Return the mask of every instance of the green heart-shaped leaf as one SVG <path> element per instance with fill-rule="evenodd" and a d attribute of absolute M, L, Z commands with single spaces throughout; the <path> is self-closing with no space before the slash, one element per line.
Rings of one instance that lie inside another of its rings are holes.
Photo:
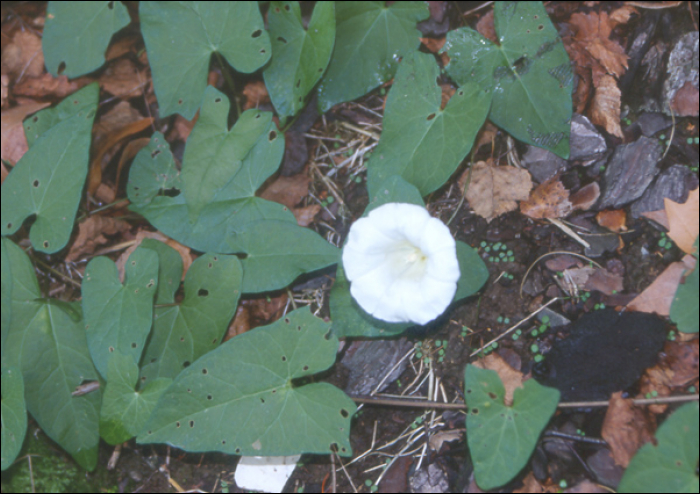
<path fill-rule="evenodd" d="M 303 108 L 306 96 L 321 78 L 329 62 L 335 39 L 335 2 L 323 1 L 317 2 L 306 31 L 303 26 L 299 2 L 271 2 L 268 19 L 273 55 L 271 62 L 263 74 L 270 97 L 280 117 L 284 117 L 294 115 Z"/>
<path fill-rule="evenodd" d="M 37 216 L 28 236 L 34 248 L 40 252 L 53 253 L 62 249 L 67 243 L 73 228 L 73 223 L 87 174 L 92 125 L 96 110 L 99 87 L 95 82 L 66 98 L 55 108 L 43 111 L 25 121 L 25 132 L 31 146 L 2 184 L 0 234 L 11 235 L 21 227 L 24 220 L 33 214 Z"/>
<path fill-rule="evenodd" d="M 657 430 L 655 443 L 647 443 L 633 456 L 618 487 L 619 493 L 698 493 L 700 484 L 697 471 L 700 452 L 699 439 L 699 427 L 700 409 L 697 402 L 684 405 L 674 412 Z"/>
<path fill-rule="evenodd" d="M 139 375 L 138 367 L 129 356 L 117 353 L 109 359 L 107 382 L 103 397 L 100 419 L 100 435 L 108 443 L 114 445 L 120 444 L 130 439 L 139 433 L 154 409 L 159 398 L 172 382 L 172 380 L 163 378 L 151 381 L 140 391 L 136 391 Z"/>
<path fill-rule="evenodd" d="M 153 301 L 156 293 L 158 280 L 158 254 L 150 249 L 138 248 L 130 255 L 125 267 L 125 282 L 123 286 L 119 279 L 119 275 L 115 263 L 105 257 L 95 257 L 88 263 L 82 285 L 82 304 L 88 345 L 92 359 L 101 375 L 107 378 L 108 362 L 114 353 L 130 356 L 135 364 L 139 362 L 153 321 Z"/>
<path fill-rule="evenodd" d="M 72 78 L 92 72 L 102 66 L 105 61 L 104 55 L 113 34 L 129 24 L 131 18 L 126 8 L 121 2 L 105 1 L 86 2 L 76 3 L 72 2 L 50 1 L 47 10 L 46 20 L 42 38 L 42 49 L 47 69 L 53 76 L 58 76 L 60 66 L 64 63 L 64 69 L 59 74 Z"/>
<path fill-rule="evenodd" d="M 177 112 L 190 121 L 198 109 L 207 84 L 207 76 L 212 53 L 219 53 L 238 71 L 246 73 L 252 72 L 263 66 L 269 59 L 271 50 L 268 33 L 264 29 L 264 23 L 256 2 L 249 1 L 227 2 L 201 2 L 197 1 L 167 2 L 144 1 L 140 3 L 139 12 L 142 32 L 146 46 L 161 117 Z"/>
<path fill-rule="evenodd" d="M 670 319 L 677 324 L 678 330 L 687 333 L 697 333 L 699 329 L 699 306 L 698 302 L 700 289 L 700 278 L 697 260 L 698 260 L 698 239 L 696 238 L 694 245 L 696 262 L 696 266 L 691 273 L 687 276 L 682 284 L 678 288 L 670 310 Z"/>
<path fill-rule="evenodd" d="M 83 383 L 98 380 L 98 374 L 90 357 L 79 305 L 51 299 L 41 299 L 34 269 L 29 259 L 20 248 L 7 239 L 3 237 L 14 280 L 12 295 L 13 312 L 11 326 L 6 342 L 7 347 L 2 360 L 2 368 L 15 367 L 21 370 L 25 385 L 25 397 L 27 408 L 44 432 L 70 454 L 84 469 L 91 470 L 96 466 L 99 437 L 99 409 L 102 395 L 99 390 L 80 396 L 72 396 L 73 391 Z"/>
<path fill-rule="evenodd" d="M 441 88 L 437 83 L 439 69 L 432 55 L 417 52 L 406 56 L 399 66 L 394 83 L 387 98 L 381 139 L 368 165 L 368 188 L 371 196 L 375 196 L 379 186 L 390 176 L 398 175 L 418 188 L 423 197 L 443 185 L 455 171 L 471 148 L 475 137 L 486 119 L 491 99 L 491 93 L 480 89 L 475 85 L 467 85 L 459 89 L 450 100 L 445 108 L 441 110 Z"/>
<path fill-rule="evenodd" d="M 184 283 L 184 298 L 181 303 L 165 307 L 156 307 L 151 335 L 145 349 L 142 361 L 141 377 L 146 384 L 159 377 L 174 378 L 184 369 L 201 356 L 219 346 L 231 320 L 236 310 L 241 291 L 243 271 L 239 260 L 234 256 L 206 254 L 196 259 L 187 271 Z M 163 302 L 171 305 L 179 285 L 179 277 L 176 282 L 163 291 Z M 162 243 L 161 250 L 174 250 Z"/>
<path fill-rule="evenodd" d="M 573 72 L 570 61 L 556 29 L 550 20 L 541 2 L 509 2 L 497 2 L 494 6 L 494 22 L 500 45 L 496 45 L 471 28 L 462 28 L 449 32 L 442 51 L 449 53 L 450 63 L 446 68 L 449 75 L 461 86 L 472 82 L 493 93 L 493 102 L 488 117 L 492 121 L 521 141 L 550 150 L 565 159 L 569 157 L 569 141 L 572 106 Z"/>
<path fill-rule="evenodd" d="M 427 18 L 429 13 L 425 2 L 395 2 L 388 6 L 383 1 L 348 1 L 336 3 L 336 37 L 335 48 L 326 73 L 319 87 L 319 109 L 323 114 L 334 105 L 358 98 L 394 77 L 399 59 L 419 47 L 421 34 L 416 28 L 416 23 Z"/>
<path fill-rule="evenodd" d="M 497 373 L 491 370 L 478 368 L 468 364 L 465 371 L 465 398 L 468 409 L 466 423 L 468 445 L 474 467 L 476 481 L 481 489 L 490 490 L 505 484 L 517 475 L 526 464 L 534 449 L 541 433 L 555 411 L 559 400 L 559 390 L 544 387 L 532 379 L 525 381 L 522 388 L 517 388 L 514 393 L 512 406 L 505 406 L 505 389 Z"/>
<path fill-rule="evenodd" d="M 303 453 L 327 454 L 337 446 L 339 454 L 346 456 L 352 454 L 349 440 L 350 420 L 356 409 L 355 404 L 341 391 L 328 383 L 296 384 L 292 381 L 323 371 L 334 364 L 339 341 L 329 332 L 330 326 L 314 316 L 305 308 L 293 312 L 269 326 L 260 327 L 233 338 L 195 362 L 180 374 L 160 399 L 152 416 L 136 441 L 141 443 L 164 442 L 188 451 L 213 451 L 250 456 L 282 456 Z"/>

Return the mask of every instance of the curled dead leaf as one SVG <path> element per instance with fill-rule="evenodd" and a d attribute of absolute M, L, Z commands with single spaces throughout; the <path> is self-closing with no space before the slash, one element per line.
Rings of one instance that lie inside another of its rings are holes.
<path fill-rule="evenodd" d="M 653 439 L 654 423 L 646 409 L 634 406 L 632 399 L 623 399 L 621 391 L 612 395 L 604 421 L 601 434 L 610 447 L 613 458 L 616 464 L 627 467 L 631 459 L 640 447 Z"/>
<path fill-rule="evenodd" d="M 517 209 L 517 201 L 527 200 L 532 186 L 530 174 L 525 170 L 507 166 L 491 166 L 482 160 L 473 165 L 471 171 L 471 179 L 466 194 L 466 198 L 475 213 L 484 218 L 489 222 L 498 216 Z M 468 169 L 459 180 L 459 185 L 463 190 L 469 173 Z"/>
<path fill-rule="evenodd" d="M 541 184 L 532 192 L 527 200 L 520 203 L 520 209 L 522 213 L 534 219 L 555 218 L 561 218 L 567 216 L 573 209 L 572 205 L 569 199 L 569 192 L 563 185 L 556 175 Z"/>

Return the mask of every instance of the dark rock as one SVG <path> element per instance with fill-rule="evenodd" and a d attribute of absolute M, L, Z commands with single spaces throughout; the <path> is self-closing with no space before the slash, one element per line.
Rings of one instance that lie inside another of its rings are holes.
<path fill-rule="evenodd" d="M 660 113 L 650 112 L 643 112 L 632 126 L 638 126 L 641 132 L 644 136 L 651 137 L 661 131 L 671 127 L 673 123 L 672 119 Z"/>
<path fill-rule="evenodd" d="M 570 150 L 569 161 L 579 160 L 586 161 L 585 165 L 591 164 L 608 150 L 605 139 L 587 117 L 575 113 L 572 118 L 571 127 Z"/>
<path fill-rule="evenodd" d="M 408 352 L 412 345 L 404 338 L 389 340 L 369 340 L 353 342 L 341 361 L 350 371 L 349 382 L 345 389 L 348 394 L 367 396 L 376 389 L 380 382 L 384 380 L 378 391 L 383 390 L 402 374 L 407 364 L 407 360 L 403 360 L 385 380 L 386 373 Z"/>
<path fill-rule="evenodd" d="M 444 493 L 449 492 L 449 485 L 447 475 L 437 464 L 433 463 L 416 472 L 410 481 L 411 487 L 411 492 L 416 493 Z"/>
<path fill-rule="evenodd" d="M 661 318 L 651 314 L 632 312 L 619 313 L 612 309 L 605 309 L 586 314 L 572 325 L 566 338 L 555 342 L 552 349 L 545 358 L 547 374 L 535 377 L 540 383 L 561 390 L 561 401 L 578 401 L 607 400 L 613 392 L 624 390 L 634 384 L 645 369 L 656 363 L 658 353 L 662 350 L 667 335 L 666 324 Z"/>
<path fill-rule="evenodd" d="M 425 37 L 434 37 L 438 38 L 445 35 L 449 31 L 450 25 L 448 11 L 450 7 L 450 2 L 444 1 L 427 1 L 430 13 L 430 17 L 427 19 L 418 23 L 416 27 Z"/>
<path fill-rule="evenodd" d="M 550 151 L 534 146 L 529 146 L 526 152 L 521 159 L 521 163 L 531 174 L 536 181 L 541 183 L 567 168 L 567 161 L 559 157 Z"/>
<path fill-rule="evenodd" d="M 590 470 L 595 476 L 598 482 L 613 489 L 617 487 L 625 470 L 622 466 L 616 464 L 609 450 L 602 448 L 589 457 L 586 462 Z"/>
<path fill-rule="evenodd" d="M 661 173 L 653 185 L 647 189 L 640 199 L 634 202 L 631 207 L 631 213 L 633 218 L 638 218 L 645 212 L 661 210 L 665 208 L 664 197 L 678 203 L 684 203 L 687 199 L 690 190 L 693 190 L 698 187 L 698 176 L 685 166 L 679 165 L 673 165 Z"/>
<path fill-rule="evenodd" d="M 669 114 L 672 109 L 675 115 L 686 116 L 698 116 L 698 106 L 700 85 L 699 76 L 699 34 L 697 30 L 683 35 L 675 44 L 670 54 L 667 69 L 667 77 L 664 82 L 663 93 L 664 104 L 662 110 Z"/>
<path fill-rule="evenodd" d="M 280 172 L 282 176 L 292 176 L 301 172 L 308 159 L 308 149 L 305 136 L 300 132 L 287 131 L 285 134 L 285 151 L 282 166 Z"/>
<path fill-rule="evenodd" d="M 644 136 L 635 142 L 618 146 L 615 150 L 613 155 L 608 163 L 604 176 L 602 196 L 598 206 L 600 210 L 608 208 L 617 209 L 641 197 L 658 172 L 658 163 L 662 156 L 663 150 L 658 141 Z"/>

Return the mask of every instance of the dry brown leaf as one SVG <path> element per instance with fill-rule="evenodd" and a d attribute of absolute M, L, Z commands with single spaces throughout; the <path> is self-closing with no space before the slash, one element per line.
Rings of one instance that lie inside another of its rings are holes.
<path fill-rule="evenodd" d="M 626 220 L 626 212 L 623 210 L 604 210 L 606 211 L 601 211 L 596 215 L 596 219 L 599 225 L 607 229 L 616 233 L 627 231 Z"/>
<path fill-rule="evenodd" d="M 117 259 L 116 264 L 119 272 L 120 280 L 124 281 L 124 266 L 128 258 L 136 249 L 144 239 L 148 238 L 160 241 L 175 249 L 179 253 L 183 263 L 183 268 L 181 282 L 185 277 L 187 272 L 193 261 L 193 257 L 190 248 L 183 245 L 159 232 L 155 232 L 142 230 L 138 232 L 132 245 Z"/>
<path fill-rule="evenodd" d="M 3 74 L 0 77 L 0 108 L 4 108 L 7 106 L 9 78 L 7 75 Z"/>
<path fill-rule="evenodd" d="M 260 81 L 254 81 L 246 84 L 243 91 L 246 100 L 243 106 L 243 110 L 247 110 L 253 108 L 257 108 L 263 104 L 270 103 L 270 98 L 264 82 Z"/>
<path fill-rule="evenodd" d="M 438 53 L 442 48 L 446 42 L 446 38 L 444 36 L 438 39 L 432 38 L 419 38 L 421 43 L 432 53 Z"/>
<path fill-rule="evenodd" d="M 41 46 L 41 39 L 32 32 L 28 30 L 17 31 L 13 37 L 12 42 L 2 50 L 2 73 L 18 79 L 25 78 L 32 78 L 40 76 L 44 71 L 44 58 Z"/>
<path fill-rule="evenodd" d="M 68 253 L 65 259 L 66 262 L 72 262 L 77 260 L 88 254 L 93 254 L 98 247 L 105 244 L 109 241 L 104 235 L 113 235 L 130 230 L 130 225 L 125 221 L 112 218 L 94 215 L 79 223 L 79 234 L 72 244 Z"/>
<path fill-rule="evenodd" d="M 127 99 L 140 96 L 144 93 L 145 85 L 147 78 L 139 73 L 138 69 L 134 62 L 126 58 L 123 58 L 111 63 L 105 70 L 99 79 L 99 83 L 102 89 L 114 95 L 123 99 Z"/>
<path fill-rule="evenodd" d="M 321 210 L 321 206 L 316 204 L 307 206 L 304 207 L 294 208 L 291 210 L 294 215 L 299 226 L 303 227 L 307 227 L 313 222 L 315 217 Z"/>
<path fill-rule="evenodd" d="M 244 305 L 239 305 L 237 309 L 236 314 L 228 329 L 223 341 L 224 342 L 234 337 L 244 333 L 251 329 L 250 322 L 250 316 L 248 307 Z"/>
<path fill-rule="evenodd" d="M 443 430 L 436 433 L 430 436 L 429 443 L 430 448 L 435 452 L 439 452 L 445 442 L 449 442 L 459 440 L 463 437 L 463 432 L 455 429 L 449 430 Z"/>
<path fill-rule="evenodd" d="M 668 235 L 681 250 L 688 254 L 693 254 L 693 245 L 698 235 L 700 227 L 700 204 L 699 200 L 700 196 L 700 187 L 689 193 L 687 201 L 682 204 L 677 203 L 667 198 L 664 198 L 665 207 L 669 222 L 669 230 Z"/>
<path fill-rule="evenodd" d="M 45 98 L 49 97 L 64 98 L 91 82 L 91 80 L 85 77 L 71 80 L 64 76 L 53 77 L 50 73 L 46 73 L 38 77 L 27 79 L 22 79 L 22 81 L 14 85 L 13 90 L 15 97 L 20 96 Z"/>
<path fill-rule="evenodd" d="M 483 36 L 491 41 L 496 44 L 500 44 L 495 30 L 494 15 L 493 9 L 489 9 L 487 13 L 480 18 L 476 26 L 476 30 Z"/>
<path fill-rule="evenodd" d="M 106 61 L 111 61 L 129 53 L 137 54 L 139 43 L 142 43 L 140 35 L 124 35 L 119 37 L 119 39 L 113 40 L 110 44 L 105 55 Z"/>
<path fill-rule="evenodd" d="M 575 210 L 580 210 L 584 211 L 588 210 L 596 203 L 600 196 L 600 188 L 597 182 L 591 182 L 591 183 L 579 189 L 577 192 L 570 196 L 570 200 L 572 204 L 572 208 Z"/>
<path fill-rule="evenodd" d="M 292 210 L 309 192 L 309 185 L 311 181 L 310 177 L 306 173 L 301 173 L 290 177 L 280 176 L 263 190 L 260 195 L 261 198 L 280 203 Z"/>
<path fill-rule="evenodd" d="M 27 150 L 28 148 L 23 126 L 23 122 L 27 115 L 34 113 L 45 107 L 49 106 L 50 103 L 35 102 L 33 101 L 1 112 L 0 135 L 0 152 L 2 159 L 13 165 L 17 163 Z"/>
<path fill-rule="evenodd" d="M 617 85 L 616 79 L 609 75 L 603 75 L 600 79 L 599 83 L 596 87 L 596 91 L 594 97 L 590 114 L 592 123 L 604 127 L 608 133 L 617 137 L 624 138 L 620 124 L 621 92 Z"/>
<path fill-rule="evenodd" d="M 629 310 L 651 313 L 655 313 L 661 316 L 668 316 L 670 312 L 670 308 L 679 285 L 685 271 L 694 269 L 695 263 L 695 258 L 689 255 L 685 255 L 682 262 L 676 262 L 669 264 L 666 268 L 643 292 L 630 302 L 627 306 Z"/>
<path fill-rule="evenodd" d="M 573 210 L 572 205 L 569 199 L 569 192 L 562 184 L 556 175 L 538 186 L 530 195 L 528 199 L 520 203 L 520 209 L 522 213 L 534 219 L 555 218 L 561 218 L 566 216 Z"/>
<path fill-rule="evenodd" d="M 287 304 L 288 297 L 286 293 L 282 293 L 280 296 L 271 298 L 265 297 L 249 300 L 245 300 L 241 302 L 249 308 L 251 327 L 256 327 L 268 324 L 279 319 L 282 315 Z"/>
<path fill-rule="evenodd" d="M 669 396 L 675 392 L 683 390 L 692 385 L 698 386 L 699 354 L 698 339 L 683 343 L 667 341 L 658 363 L 654 367 L 647 369 L 641 380 L 640 394 L 645 396 L 652 394 L 658 397 Z M 650 406 L 651 412 L 660 414 L 666 411 L 667 405 L 659 404 Z"/>
<path fill-rule="evenodd" d="M 125 164 L 133 159 L 138 153 L 142 149 L 150 143 L 150 138 L 146 137 L 142 138 L 139 138 L 129 141 L 123 150 L 119 160 L 115 182 L 115 189 L 119 188 L 121 173 Z"/>
<path fill-rule="evenodd" d="M 526 200 L 529 196 L 532 184 L 528 171 L 508 166 L 493 167 L 482 160 L 473 165 L 471 172 L 471 179 L 466 194 L 466 198 L 475 213 L 484 218 L 489 222 L 498 216 L 517 209 L 517 201 Z M 469 171 L 468 169 L 459 180 L 459 185 L 463 191 Z"/>
<path fill-rule="evenodd" d="M 447 104 L 452 97 L 456 91 L 456 88 L 450 84 L 441 84 L 441 110 L 444 110 Z"/>
<path fill-rule="evenodd" d="M 615 463 L 626 468 L 629 462 L 639 448 L 653 439 L 654 422 L 644 408 L 635 407 L 631 399 L 623 399 L 621 391 L 612 395 L 602 428 L 602 436 L 609 445 Z"/>
<path fill-rule="evenodd" d="M 621 21 L 629 19 L 629 16 L 615 16 L 611 17 L 605 12 L 598 13 L 592 12 L 588 13 L 573 13 L 569 21 L 576 30 L 575 41 L 588 52 L 596 63 L 590 63 L 593 73 L 593 78 L 596 88 L 600 77 L 606 74 L 611 74 L 618 78 L 626 71 L 628 58 L 623 47 L 616 42 L 610 39 L 611 32 Z"/>
<path fill-rule="evenodd" d="M 111 150 L 119 143 L 125 139 L 144 130 L 152 125 L 153 121 L 153 117 L 142 118 L 138 112 L 134 113 L 131 108 L 128 102 L 122 100 L 114 109 L 120 108 L 115 116 L 113 120 L 103 118 L 100 122 L 99 128 L 103 137 L 99 140 L 96 136 L 96 141 L 100 141 L 92 158 L 90 168 L 88 179 L 88 194 L 94 196 L 96 190 L 102 182 L 102 177 L 103 165 L 109 162 L 111 157 L 107 153 Z"/>
<path fill-rule="evenodd" d="M 513 368 L 501 357 L 495 353 L 491 353 L 485 357 L 474 362 L 473 365 L 479 368 L 496 371 L 504 385 L 505 391 L 505 395 L 504 402 L 506 406 L 511 406 L 513 402 L 513 395 L 516 388 L 522 387 L 523 383 L 523 374 Z"/>
<path fill-rule="evenodd" d="M 523 484 L 522 488 L 513 490 L 513 493 L 543 493 L 544 489 L 540 483 L 535 477 L 533 472 L 531 470 L 523 480 Z"/>

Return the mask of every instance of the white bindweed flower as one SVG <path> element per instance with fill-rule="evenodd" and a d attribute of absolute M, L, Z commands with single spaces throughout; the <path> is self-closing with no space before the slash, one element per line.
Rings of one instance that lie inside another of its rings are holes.
<path fill-rule="evenodd" d="M 453 299 L 460 274 L 456 253 L 456 244 L 447 226 L 437 219 L 431 217 L 425 208 L 413 204 L 389 203 L 372 210 L 367 217 L 357 220 L 351 227 L 342 257 L 345 274 L 351 285 L 350 291 L 353 297 L 364 310 L 376 318 L 392 323 L 407 322 L 426 324 L 444 312 Z"/>

